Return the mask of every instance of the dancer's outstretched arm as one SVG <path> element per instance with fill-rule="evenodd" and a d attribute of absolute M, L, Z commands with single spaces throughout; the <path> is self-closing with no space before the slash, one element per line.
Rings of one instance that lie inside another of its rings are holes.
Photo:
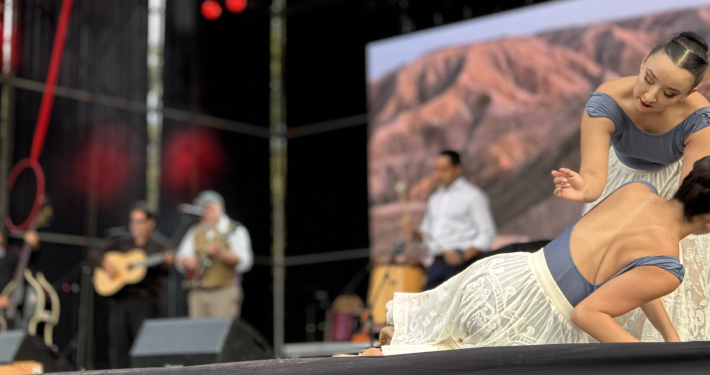
<path fill-rule="evenodd" d="M 615 129 L 614 123 L 606 118 L 589 116 L 585 110 L 581 123 L 581 165 L 579 174 L 567 168 L 561 168 L 552 172 L 555 187 L 554 194 L 565 199 L 583 202 L 592 202 L 599 198 L 603 192 L 606 185 L 608 172 L 608 156 L 611 139 L 611 135 Z"/>
<path fill-rule="evenodd" d="M 578 304 L 573 311 L 570 318 L 578 326 L 600 342 L 634 342 L 640 341 L 621 327 L 613 318 L 624 314 L 672 292 L 680 285 L 680 280 L 668 271 L 654 266 L 641 266 L 628 271 L 606 283 Z"/>

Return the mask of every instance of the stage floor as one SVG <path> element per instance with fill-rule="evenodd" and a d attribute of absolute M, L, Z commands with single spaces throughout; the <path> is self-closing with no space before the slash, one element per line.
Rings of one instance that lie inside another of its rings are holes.
<path fill-rule="evenodd" d="M 81 372 L 76 375 L 102 374 L 159 375 L 169 374 L 184 375 L 251 374 L 255 375 L 280 374 L 334 374 L 341 375 L 382 374 L 543 374 L 664 374 L 710 374 L 710 342 L 689 342 L 683 343 L 578 344 L 525 346 L 519 347 L 494 347 L 382 357 L 319 358 L 270 360 L 174 368 L 162 368 Z"/>

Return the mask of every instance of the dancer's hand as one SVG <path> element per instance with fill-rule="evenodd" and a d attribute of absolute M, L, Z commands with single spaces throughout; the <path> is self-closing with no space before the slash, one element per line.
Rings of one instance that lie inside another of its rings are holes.
<path fill-rule="evenodd" d="M 369 348 L 357 355 L 345 354 L 340 354 L 334 355 L 331 357 L 347 357 L 368 356 L 384 356 L 380 349 L 376 348 Z"/>
<path fill-rule="evenodd" d="M 381 329 L 379 336 L 379 342 L 380 346 L 385 345 L 389 345 L 394 334 L 394 327 L 392 326 L 386 326 Z"/>
<path fill-rule="evenodd" d="M 383 356 L 383 354 L 381 350 L 373 347 L 374 348 L 369 348 L 358 355 L 362 356 Z"/>
<path fill-rule="evenodd" d="M 680 338 L 676 332 L 675 335 L 671 336 L 664 340 L 667 342 L 681 342 Z"/>
<path fill-rule="evenodd" d="M 551 173 L 553 177 L 555 185 L 554 194 L 559 197 L 574 201 L 584 202 L 585 198 L 586 186 L 584 181 L 578 173 L 566 168 L 561 168 L 558 170 L 553 170 Z"/>

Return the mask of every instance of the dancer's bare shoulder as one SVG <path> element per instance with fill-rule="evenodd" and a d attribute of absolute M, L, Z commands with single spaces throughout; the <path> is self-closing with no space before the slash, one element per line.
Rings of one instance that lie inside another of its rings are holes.
<path fill-rule="evenodd" d="M 662 225 L 651 225 L 643 229 L 630 231 L 624 236 L 618 239 L 620 245 L 623 250 L 620 254 L 618 266 L 621 267 L 631 262 L 636 259 L 647 256 L 669 256 L 678 257 L 678 239 L 668 230 Z"/>
<path fill-rule="evenodd" d="M 696 91 L 692 93 L 684 100 L 689 107 L 693 110 L 696 110 L 705 107 L 710 106 L 710 103 L 705 96 Z"/>
<path fill-rule="evenodd" d="M 603 83 L 598 87 L 596 91 L 604 93 L 610 96 L 618 101 L 623 99 L 629 96 L 633 90 L 634 82 L 636 78 L 635 76 L 630 76 L 628 77 L 624 77 L 608 81 Z"/>

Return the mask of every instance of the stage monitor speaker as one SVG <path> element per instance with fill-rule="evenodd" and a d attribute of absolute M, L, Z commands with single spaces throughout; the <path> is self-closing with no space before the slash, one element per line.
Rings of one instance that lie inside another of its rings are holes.
<path fill-rule="evenodd" d="M 41 338 L 30 335 L 20 330 L 14 330 L 0 333 L 0 364 L 8 364 L 19 361 L 36 361 L 42 363 L 44 367 L 44 372 L 58 372 L 73 371 L 74 367 L 59 353 L 46 346 L 44 342 Z"/>
<path fill-rule="evenodd" d="M 183 366 L 267 359 L 273 359 L 274 355 L 271 346 L 256 330 L 243 320 L 236 320 L 226 317 L 193 319 L 185 318 L 153 319 L 145 321 L 140 330 L 130 352 L 132 367 L 150 367 Z"/>

